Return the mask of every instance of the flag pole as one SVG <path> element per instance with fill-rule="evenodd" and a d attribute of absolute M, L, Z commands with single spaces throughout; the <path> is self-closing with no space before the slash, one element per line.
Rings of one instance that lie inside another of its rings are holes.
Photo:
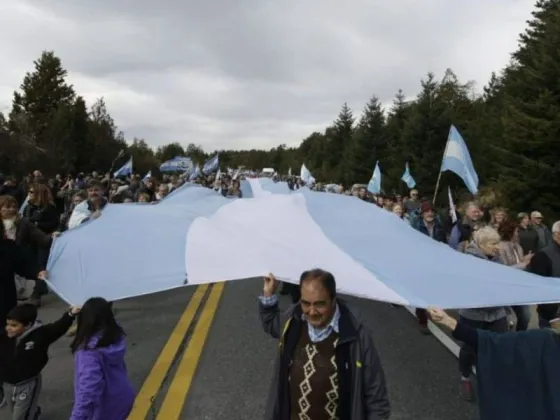
<path fill-rule="evenodd" d="M 437 195 L 439 188 L 440 183 L 442 174 L 441 167 L 441 163 L 440 165 L 440 169 L 437 180 L 433 197 L 432 204 L 435 205 Z M 445 158 L 448 148 L 450 137 L 448 133 L 448 138 L 446 144 L 442 158 L 442 164 L 443 162 L 444 157 Z"/>
<path fill-rule="evenodd" d="M 442 173 L 440 169 L 440 171 L 437 180 L 435 188 L 435 190 L 433 198 L 432 204 L 435 205 L 435 203 L 438 191 Z"/>

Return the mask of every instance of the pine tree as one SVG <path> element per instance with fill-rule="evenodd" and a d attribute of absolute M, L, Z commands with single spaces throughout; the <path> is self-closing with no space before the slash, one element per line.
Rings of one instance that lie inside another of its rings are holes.
<path fill-rule="evenodd" d="M 27 118 L 27 134 L 37 141 L 39 145 L 48 145 L 48 139 L 42 137 L 43 132 L 48 128 L 51 119 L 56 111 L 60 106 L 69 105 L 73 102 L 75 94 L 72 86 L 66 83 L 67 72 L 62 66 L 61 60 L 51 52 L 45 51 L 38 60 L 34 61 L 34 71 L 26 74 L 20 88 L 20 92 L 14 92 L 12 114 L 24 114 Z"/>
<path fill-rule="evenodd" d="M 385 128 L 385 116 L 380 102 L 375 95 L 369 101 L 358 124 L 354 133 L 348 164 L 346 184 L 356 183 L 367 183 L 371 177 L 376 161 L 384 162 L 387 155 L 387 138 Z"/>
<path fill-rule="evenodd" d="M 86 103 L 82 97 L 78 96 L 72 106 L 69 117 L 71 120 L 71 135 L 75 150 L 75 168 L 81 171 L 92 171 L 96 169 L 95 162 L 97 154 L 94 142 L 89 132 L 90 125 L 88 112 Z"/>
<path fill-rule="evenodd" d="M 327 167 L 333 182 L 348 182 L 346 178 L 346 172 L 349 168 L 349 163 L 346 158 L 351 146 L 355 120 L 352 111 L 345 102 L 338 116 L 333 125 L 327 134 L 328 142 Z"/>
<path fill-rule="evenodd" d="M 556 0 L 539 0 L 536 5 L 536 9 L 525 33 L 521 35 L 519 49 L 512 55 L 512 64 L 504 71 L 503 90 L 504 98 L 502 119 L 504 132 L 500 156 L 503 171 L 499 178 L 500 187 L 507 193 L 514 208 L 528 210 L 537 208 L 550 214 L 560 212 L 560 205 L 555 194 L 560 186 L 560 107 L 560 63 L 557 59 L 560 42 L 560 2 Z"/>
<path fill-rule="evenodd" d="M 117 165 L 124 162 L 114 160 L 122 150 L 123 155 L 121 161 L 126 153 L 127 146 L 122 133 L 118 131 L 113 119 L 108 112 L 104 99 L 100 98 L 91 106 L 88 133 L 91 137 L 90 140 L 95 147 L 96 152 L 95 169 L 99 171 L 106 171 L 110 169 L 114 169 L 113 162 Z"/>
<path fill-rule="evenodd" d="M 386 161 L 384 170 L 387 175 L 383 178 L 384 188 L 390 191 L 394 191 L 405 195 L 408 193 L 406 185 L 402 183 L 400 179 L 404 170 L 404 165 L 409 157 L 408 153 L 403 142 L 403 131 L 411 109 L 412 101 L 407 101 L 403 91 L 399 90 L 394 98 L 392 106 L 388 114 L 386 126 L 386 130 L 388 154 Z"/>

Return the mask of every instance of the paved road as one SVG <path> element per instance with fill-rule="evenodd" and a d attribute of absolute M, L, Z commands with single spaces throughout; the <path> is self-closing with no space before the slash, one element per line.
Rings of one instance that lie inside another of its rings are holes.
<path fill-rule="evenodd" d="M 277 343 L 262 332 L 258 318 L 256 297 L 262 289 L 261 280 L 254 279 L 226 283 L 222 293 L 214 286 L 208 289 L 206 296 L 212 293 L 202 312 L 195 316 L 195 322 L 200 328 L 186 331 L 188 347 L 179 351 L 179 357 L 173 359 L 169 347 L 180 346 L 186 328 L 176 327 L 179 319 L 183 324 L 190 313 L 184 313 L 188 303 L 202 297 L 204 290 L 189 287 L 120 302 L 116 305 L 119 319 L 128 333 L 128 366 L 131 378 L 138 389 L 146 389 L 163 380 L 162 386 L 155 392 L 153 408 L 149 408 L 151 395 L 143 394 L 141 402 L 129 420 L 153 419 L 170 420 L 178 419 L 201 420 L 253 420 L 262 418 L 274 358 L 277 351 Z M 394 420 L 473 420 L 478 418 L 476 407 L 457 398 L 457 360 L 433 337 L 420 335 L 410 315 L 405 309 L 349 297 L 350 302 L 372 328 L 388 379 Z M 42 398 L 43 420 L 59 420 L 68 418 L 72 404 L 72 360 L 68 350 L 69 338 L 64 338 L 52 347 L 50 363 L 45 371 L 44 392 Z M 64 305 L 50 296 L 40 314 L 44 321 L 54 320 L 64 309 Z M 167 365 L 172 365 L 168 378 L 162 377 Z M 157 359 L 167 342 L 166 354 Z M 0 419 L 6 418 L 6 410 L 0 410 Z M 218 310 L 211 311 L 213 302 Z M 158 359 L 157 367 L 151 370 Z"/>

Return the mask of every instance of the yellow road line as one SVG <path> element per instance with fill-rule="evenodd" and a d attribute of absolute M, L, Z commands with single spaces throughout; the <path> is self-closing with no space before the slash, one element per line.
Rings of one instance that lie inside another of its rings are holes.
<path fill-rule="evenodd" d="M 180 364 L 172 381 L 162 405 L 158 413 L 157 420 L 179 420 L 184 404 L 195 374 L 198 363 L 200 358 L 222 294 L 226 283 L 222 282 L 214 285 L 193 332 Z"/>
<path fill-rule="evenodd" d="M 159 390 L 171 365 L 175 359 L 189 327 L 191 325 L 209 285 L 199 285 L 191 298 L 189 303 L 167 341 L 164 347 L 158 357 L 136 398 L 133 409 L 127 420 L 145 420 L 152 406 L 152 400 Z"/>

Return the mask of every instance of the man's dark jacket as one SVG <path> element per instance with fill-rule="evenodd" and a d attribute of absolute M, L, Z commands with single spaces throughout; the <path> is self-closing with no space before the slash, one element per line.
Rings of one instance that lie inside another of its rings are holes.
<path fill-rule="evenodd" d="M 339 329 L 339 340 L 336 349 L 336 358 L 338 373 L 339 403 L 338 420 L 388 420 L 391 413 L 384 372 L 371 333 L 364 324 L 358 320 L 343 301 L 337 300 L 340 312 Z M 280 339 L 280 346 L 265 416 L 266 420 L 290 420 L 289 367 L 293 352 L 300 336 L 300 328 L 308 328 L 303 318 L 300 304 L 293 305 L 286 313 L 287 319 L 282 329 L 280 310 L 278 304 L 268 307 L 259 302 L 261 320 L 264 330 L 274 338 Z"/>

